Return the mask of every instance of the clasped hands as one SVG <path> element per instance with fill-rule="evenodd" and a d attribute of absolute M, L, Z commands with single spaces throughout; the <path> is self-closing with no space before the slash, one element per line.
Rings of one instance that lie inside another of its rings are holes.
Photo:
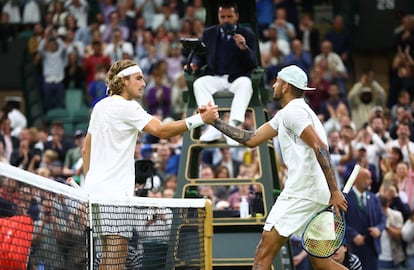
<path fill-rule="evenodd" d="M 218 110 L 218 106 L 209 101 L 206 105 L 201 105 L 198 109 L 199 112 L 204 123 L 209 124 L 213 124 L 215 121 L 219 116 Z"/>

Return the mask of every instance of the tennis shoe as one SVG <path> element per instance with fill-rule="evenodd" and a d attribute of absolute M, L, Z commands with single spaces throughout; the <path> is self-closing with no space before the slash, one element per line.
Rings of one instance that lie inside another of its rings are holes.
<path fill-rule="evenodd" d="M 209 125 L 208 125 L 204 133 L 200 137 L 200 141 L 203 142 L 210 142 L 218 140 L 222 137 L 222 133 L 220 131 L 213 127 Z"/>

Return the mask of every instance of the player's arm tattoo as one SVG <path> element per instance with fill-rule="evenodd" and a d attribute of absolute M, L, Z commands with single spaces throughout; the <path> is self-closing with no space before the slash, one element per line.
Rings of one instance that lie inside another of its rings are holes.
<path fill-rule="evenodd" d="M 217 119 L 214 123 L 214 127 L 226 135 L 239 142 L 243 144 L 251 139 L 255 134 L 255 132 L 241 129 L 234 127 L 231 126 L 225 122 L 221 119 Z"/>
<path fill-rule="evenodd" d="M 333 191 L 338 190 L 337 182 L 336 182 L 334 170 L 336 169 L 333 166 L 328 149 L 327 149 L 323 147 L 318 147 L 316 155 L 317 155 L 317 159 L 322 169 L 328 184 L 330 191 Z"/>

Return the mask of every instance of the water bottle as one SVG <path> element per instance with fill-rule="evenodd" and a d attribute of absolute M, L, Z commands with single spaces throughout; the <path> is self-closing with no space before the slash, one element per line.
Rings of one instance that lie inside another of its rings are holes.
<path fill-rule="evenodd" d="M 248 204 L 246 196 L 242 196 L 242 199 L 240 205 L 240 218 L 248 218 L 249 214 L 249 204 Z"/>
<path fill-rule="evenodd" d="M 281 260 L 282 268 L 283 270 L 287 270 L 291 269 L 291 263 L 288 250 L 286 247 L 287 246 L 282 246 L 281 249 Z"/>

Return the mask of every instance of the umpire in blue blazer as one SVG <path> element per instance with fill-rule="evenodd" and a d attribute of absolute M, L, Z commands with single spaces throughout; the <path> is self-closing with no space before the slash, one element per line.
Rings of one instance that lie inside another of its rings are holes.
<path fill-rule="evenodd" d="M 226 2 L 218 5 L 218 18 L 219 24 L 211 26 L 205 29 L 202 36 L 202 41 L 205 45 L 207 50 L 206 54 L 196 57 L 190 66 L 193 71 L 197 70 L 202 75 L 196 79 L 193 85 L 196 101 L 199 106 L 207 104 L 210 100 L 214 104 L 213 96 L 216 92 L 225 90 L 232 92 L 234 96 L 232 101 L 229 119 L 229 125 L 236 126 L 244 122 L 246 110 L 248 106 L 253 93 L 251 78 L 252 70 L 257 67 L 257 41 L 255 33 L 249 27 L 244 27 L 238 24 L 239 14 L 236 3 L 232 2 Z M 219 131 L 212 126 L 208 125 L 204 134 L 200 137 L 200 141 L 210 142 L 218 139 L 223 135 Z M 231 145 L 239 144 L 226 136 L 227 143 Z"/>
<path fill-rule="evenodd" d="M 381 252 L 381 246 L 380 237 L 382 232 L 385 228 L 386 222 L 386 218 L 382 210 L 379 200 L 375 194 L 369 191 L 369 188 L 372 182 L 371 173 L 368 169 L 362 167 L 350 192 L 347 194 L 348 207 L 346 215 L 346 240 L 350 245 L 351 251 L 359 257 L 361 261 L 364 270 L 378 270 L 378 257 Z"/>

